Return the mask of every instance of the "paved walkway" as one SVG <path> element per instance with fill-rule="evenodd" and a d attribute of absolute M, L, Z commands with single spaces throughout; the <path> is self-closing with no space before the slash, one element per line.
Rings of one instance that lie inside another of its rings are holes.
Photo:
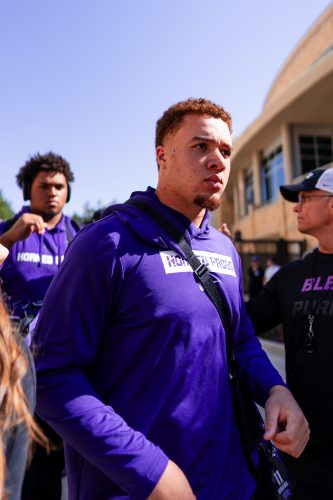
<path fill-rule="evenodd" d="M 260 341 L 263 348 L 269 357 L 272 363 L 278 371 L 282 377 L 285 382 L 285 353 L 284 344 L 282 343 L 268 340 L 259 338 Z"/>

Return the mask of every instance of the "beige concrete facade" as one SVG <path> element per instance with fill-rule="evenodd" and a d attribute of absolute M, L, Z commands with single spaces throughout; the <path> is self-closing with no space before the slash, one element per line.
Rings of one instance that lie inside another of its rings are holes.
<path fill-rule="evenodd" d="M 301 41 L 292 52 L 279 74 L 271 88 L 266 99 L 266 105 L 273 101 L 278 95 L 285 91 L 285 89 L 304 73 L 308 67 L 316 61 L 332 44 L 333 22 L 333 8 L 331 7 L 310 29 Z"/>
<path fill-rule="evenodd" d="M 283 201 L 277 187 L 279 178 L 285 184 L 294 182 L 303 177 L 307 171 L 332 161 L 333 137 L 333 5 L 332 3 L 309 30 L 291 54 L 286 63 L 273 83 L 261 115 L 236 140 L 229 183 L 222 208 L 215 216 L 215 222 L 218 226 L 222 221 L 226 221 L 233 231 L 240 231 L 243 239 L 273 239 L 284 238 L 288 240 L 303 239 L 296 227 L 296 219 L 292 210 L 293 204 Z M 310 248 L 315 242 L 311 237 L 306 237 Z"/>

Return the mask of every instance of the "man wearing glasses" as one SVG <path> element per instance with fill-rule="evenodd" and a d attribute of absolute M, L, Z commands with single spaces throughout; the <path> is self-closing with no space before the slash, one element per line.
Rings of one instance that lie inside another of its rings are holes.
<path fill-rule="evenodd" d="M 333 428 L 332 424 L 333 404 L 332 390 L 333 384 L 333 365 L 332 361 L 333 341 L 333 168 L 317 168 L 309 173 L 300 184 L 280 186 L 280 190 L 283 197 L 288 201 L 295 203 L 294 211 L 297 216 L 298 229 L 301 233 L 310 235 L 318 240 L 318 248 L 301 260 L 292 262 L 283 267 L 269 282 L 258 296 L 246 304 L 257 333 L 266 331 L 280 323 L 283 325 L 286 354 L 286 372 L 288 385 L 305 414 L 310 426 L 311 434 L 310 440 L 302 456 L 296 460 L 285 455 L 285 460 L 296 481 L 296 499 L 306 500 L 316 498 L 324 500 L 333 498 Z"/>

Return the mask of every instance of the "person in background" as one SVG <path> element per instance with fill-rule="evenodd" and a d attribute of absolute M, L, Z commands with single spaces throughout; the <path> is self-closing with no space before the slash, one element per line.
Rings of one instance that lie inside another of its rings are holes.
<path fill-rule="evenodd" d="M 288 263 L 275 274 L 259 295 L 247 303 L 247 308 L 258 335 L 282 323 L 286 355 L 286 374 L 288 386 L 304 412 L 310 426 L 311 434 L 309 442 L 302 455 L 298 460 L 286 455 L 284 459 L 295 479 L 295 500 L 332 500 L 333 496 L 333 429 L 332 425 L 333 405 L 332 391 L 333 383 L 333 366 L 332 362 L 333 342 L 332 328 L 333 322 L 333 168 L 317 168 L 309 173 L 302 182 L 280 187 L 281 194 L 286 200 L 295 204 L 293 209 L 297 218 L 298 229 L 301 233 L 310 235 L 317 239 L 319 247 L 302 259 Z"/>
<path fill-rule="evenodd" d="M 175 499 L 179 500 L 237 498 L 250 498 L 255 491 L 255 482 L 249 471 L 241 445 L 234 409 L 227 363 L 224 326 L 215 307 L 200 285 L 179 247 L 160 225 L 133 205 L 115 205 L 102 219 L 84 228 L 71 244 L 62 267 L 48 290 L 34 335 L 38 384 L 37 411 L 64 438 L 69 497 L 82 500 L 130 498 L 156 500 Z M 140 200 L 182 233 L 200 259 L 207 263 L 220 291 L 225 294 L 236 355 L 248 375 L 255 399 L 266 405 L 266 439 L 272 439 L 279 447 L 295 456 L 300 455 L 308 439 L 308 426 L 302 412 L 263 351 L 247 316 L 241 292 L 242 287 L 239 257 L 230 239 L 209 225 L 209 212 L 218 208 L 229 177 L 232 148 L 230 115 L 221 107 L 205 99 L 189 99 L 170 107 L 156 124 L 156 156 L 159 168 L 157 188 L 134 193 L 133 200 Z"/>
<path fill-rule="evenodd" d="M 68 243 L 74 236 L 79 229 L 73 220 L 63 214 L 62 210 L 65 204 L 70 198 L 70 183 L 74 181 L 74 176 L 67 161 L 59 155 L 50 152 L 43 155 L 37 154 L 31 157 L 20 170 L 17 175 L 17 183 L 22 190 L 24 200 L 29 201 L 29 205 L 25 205 L 12 219 L 0 223 L 0 243 L 9 250 L 9 255 L 0 270 L 0 274 L 5 300 L 11 316 L 17 323 L 23 335 L 27 333 L 28 322 L 37 315 L 49 285 L 60 266 Z"/>
<path fill-rule="evenodd" d="M 9 250 L 9 255 L 0 269 L 0 275 L 5 301 L 13 321 L 23 336 L 27 336 L 29 324 L 38 313 L 49 285 L 60 267 L 68 244 L 77 232 L 78 228 L 74 221 L 63 214 L 63 206 L 70 200 L 71 184 L 75 179 L 69 164 L 63 157 L 52 152 L 43 155 L 38 153 L 30 158 L 21 168 L 17 175 L 17 182 L 23 193 L 24 200 L 29 202 L 13 219 L 0 223 L 0 243 Z M 61 496 L 61 478 L 64 467 L 63 449 L 54 450 L 48 455 L 43 447 L 38 446 L 25 480 L 23 490 L 23 500 L 54 499 L 59 500 Z M 61 447 L 61 442 L 54 432 L 39 420 L 39 422 L 54 444 Z"/>
<path fill-rule="evenodd" d="M 232 239 L 232 235 L 231 231 L 226 223 L 222 223 L 218 230 L 219 231 L 227 236 L 231 239 Z"/>
<path fill-rule="evenodd" d="M 250 260 L 250 266 L 248 270 L 248 291 L 250 298 L 255 297 L 261 290 L 263 286 L 263 282 L 264 272 L 263 268 L 260 266 L 259 261 L 257 256 L 252 256 Z"/>
<path fill-rule="evenodd" d="M 32 417 L 35 405 L 36 380 L 32 356 L 22 340 L 18 338 L 6 310 L 1 293 L 0 294 L 0 430 L 0 499 L 20 500 L 23 479 L 26 468 L 29 448 L 32 441 L 37 441 L 46 447 L 47 441 Z M 5 260 L 9 252 L 7 248 L 0 244 L 0 265 Z"/>
<path fill-rule="evenodd" d="M 266 260 L 266 267 L 264 272 L 263 281 L 263 285 L 267 284 L 268 282 L 273 276 L 280 268 L 280 266 L 278 265 L 274 256 L 269 256 Z"/>

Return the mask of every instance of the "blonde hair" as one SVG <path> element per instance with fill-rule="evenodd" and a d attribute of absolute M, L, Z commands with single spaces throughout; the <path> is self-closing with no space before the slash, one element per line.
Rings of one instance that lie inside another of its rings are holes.
<path fill-rule="evenodd" d="M 27 433 L 30 444 L 30 446 L 34 440 L 47 447 L 49 443 L 35 421 L 31 413 L 34 409 L 29 408 L 29 404 L 22 386 L 22 381 L 28 370 L 28 360 L 17 340 L 17 333 L 12 325 L 6 310 L 2 297 L 0 292 L 0 500 L 8 498 L 5 491 L 6 465 L 5 446 L 5 438 L 9 436 L 12 429 L 23 423 Z"/>

